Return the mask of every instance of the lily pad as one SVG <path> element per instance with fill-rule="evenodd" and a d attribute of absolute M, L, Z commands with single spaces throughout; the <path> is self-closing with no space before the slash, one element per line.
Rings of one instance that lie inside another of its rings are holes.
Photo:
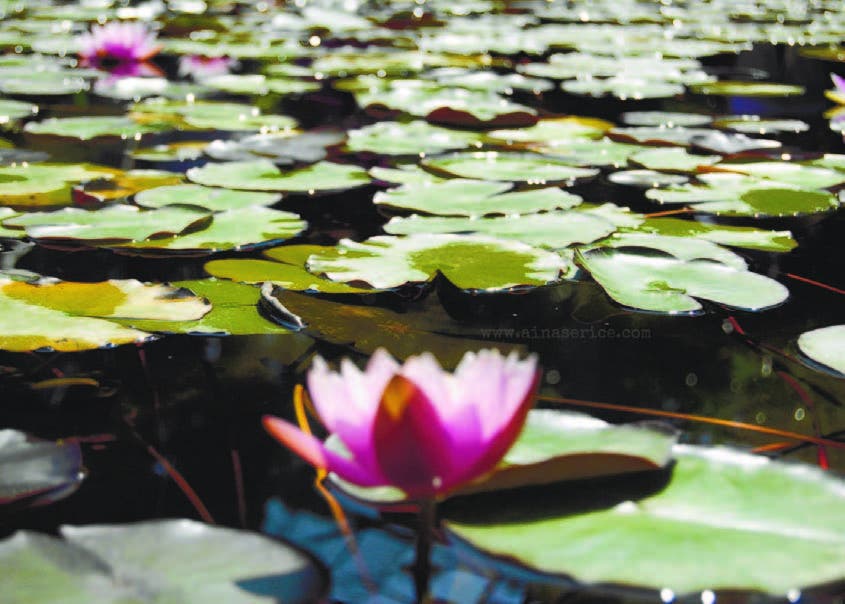
<path fill-rule="evenodd" d="M 327 246 L 305 245 L 292 245 L 270 249 L 263 252 L 267 260 L 255 259 L 229 259 L 213 260 L 205 264 L 204 270 L 212 276 L 239 282 L 255 284 L 266 282 L 271 282 L 288 290 L 301 291 L 318 291 L 323 293 L 348 294 L 372 293 L 372 289 L 357 288 L 343 283 L 339 283 L 309 272 L 305 267 L 308 257 L 315 254 L 330 255 L 335 248 Z"/>
<path fill-rule="evenodd" d="M 577 243 L 590 243 L 608 235 L 617 228 L 614 224 L 605 219 L 586 212 L 572 211 L 558 211 L 539 214 L 530 214 L 482 218 L 468 217 L 424 217 L 416 215 L 406 218 L 393 218 L 383 228 L 389 234 L 404 235 L 434 233 L 472 233 L 521 242 L 534 246 L 560 250 Z"/>
<path fill-rule="evenodd" d="M 598 249 L 580 254 L 578 259 L 610 297 L 623 306 L 653 312 L 669 314 L 699 314 L 703 308 L 696 298 L 705 299 L 731 307 L 749 311 L 757 311 L 780 305 L 787 299 L 789 292 L 783 285 L 767 277 L 708 260 L 695 260 L 687 261 L 668 256 L 650 255 L 619 250 Z"/>
<path fill-rule="evenodd" d="M 772 82 L 736 81 L 725 80 L 716 82 L 708 82 L 690 85 L 690 89 L 694 94 L 725 96 L 766 97 L 775 97 L 804 95 L 806 90 L 803 86 L 777 83 Z"/>
<path fill-rule="evenodd" d="M 555 144 L 578 139 L 599 139 L 609 130 L 613 127 L 612 123 L 596 118 L 577 116 L 568 116 L 560 118 L 547 118 L 539 120 L 534 126 L 524 128 L 495 130 L 488 133 L 488 137 L 498 141 L 510 143 L 540 143 Z"/>
<path fill-rule="evenodd" d="M 84 478 L 81 449 L 77 442 L 53 442 L 34 438 L 16 430 L 6 429 L 0 431 L 0 506 L 27 506 L 47 504 L 67 496 L 76 490 Z"/>
<path fill-rule="evenodd" d="M 626 492 L 624 482 L 605 482 L 582 509 L 547 496 L 540 510 L 535 497 L 509 502 L 507 506 L 476 508 L 446 524 L 453 534 L 493 554 L 505 555 L 542 572 L 567 575 L 570 581 L 644 589 L 671 595 L 671 599 L 710 590 L 763 592 L 783 597 L 814 585 L 840 580 L 845 572 L 840 525 L 843 487 L 842 480 L 815 468 L 776 462 L 736 450 L 675 445 L 675 462 L 666 484 L 648 494 Z M 659 546 L 642 555 L 643 539 Z M 718 560 L 719 564 L 702 564 L 702 560 Z"/>
<path fill-rule="evenodd" d="M 562 83 L 561 88 L 566 92 L 572 94 L 596 97 L 609 96 L 611 95 L 622 100 L 632 99 L 636 100 L 671 97 L 682 94 L 684 89 L 681 84 L 665 81 L 635 77 L 624 75 L 601 79 L 569 80 Z"/>
<path fill-rule="evenodd" d="M 802 353 L 818 364 L 831 369 L 840 377 L 845 377 L 845 325 L 834 325 L 803 333 L 798 339 L 798 345 Z"/>
<path fill-rule="evenodd" d="M 348 283 L 366 283 L 377 288 L 397 287 L 409 283 L 430 281 L 439 272 L 458 288 L 470 290 L 502 290 L 521 285 L 543 285 L 557 280 L 572 269 L 571 264 L 559 255 L 532 247 L 523 243 L 479 236 L 439 234 L 425 234 L 406 237 L 377 236 L 360 243 L 343 239 L 332 254 L 315 254 L 308 259 L 307 267 L 312 272 L 325 275 L 332 280 Z"/>
<path fill-rule="evenodd" d="M 150 147 L 143 147 L 130 152 L 129 155 L 138 160 L 154 162 L 187 161 L 192 161 L 201 158 L 208 142 L 204 141 L 193 142 L 189 141 L 174 143 L 157 145 Z"/>
<path fill-rule="evenodd" d="M 690 127 L 705 126 L 711 123 L 713 118 L 711 116 L 704 114 L 680 112 L 658 111 L 637 111 L 635 112 L 625 112 L 620 116 L 622 121 L 626 124 L 634 126 L 664 127 L 668 128 L 679 127 Z"/>
<path fill-rule="evenodd" d="M 666 427 L 639 425 L 614 425 L 580 413 L 562 411 L 533 409 L 529 411 L 522 431 L 514 444 L 491 474 L 459 489 L 455 495 L 503 490 L 579 479 L 605 477 L 664 468 L 671 462 L 673 446 L 678 436 Z M 332 474 L 330 479 L 344 491 L 364 501 L 380 504 L 397 503 L 407 499 L 402 491 L 391 487 L 364 488 L 349 483 Z M 328 447 L 342 454 L 349 455 L 343 444 L 336 436 L 330 436 L 326 443 Z"/>
<path fill-rule="evenodd" d="M 753 150 L 775 149 L 782 146 L 780 140 L 753 138 L 740 133 L 727 133 L 713 130 L 705 134 L 696 134 L 688 140 L 694 146 L 707 151 L 725 154 L 735 154 Z"/>
<path fill-rule="evenodd" d="M 415 120 L 407 123 L 395 122 L 380 122 L 349 132 L 346 147 L 351 152 L 369 152 L 388 155 L 418 155 L 433 154 L 455 149 L 464 149 L 480 141 L 477 133 L 433 126 L 424 121 Z"/>
<path fill-rule="evenodd" d="M 211 309 L 204 301 L 164 285 L 148 285 L 132 280 L 114 280 L 96 283 L 80 283 L 45 280 L 32 283 L 7 280 L 1 280 L 0 288 L 0 349 L 18 352 L 46 349 L 69 352 L 144 341 L 150 338 L 150 334 L 121 326 L 107 319 L 197 320 Z"/>
<path fill-rule="evenodd" d="M 238 139 L 222 140 L 215 140 L 206 147 L 205 153 L 216 159 L 226 161 L 235 161 L 267 159 L 278 165 L 288 166 L 299 162 L 312 163 L 322 160 L 328 155 L 327 148 L 342 143 L 346 138 L 342 132 L 327 130 L 301 133 L 290 132 L 257 134 Z"/>
<path fill-rule="evenodd" d="M 253 191 L 304 192 L 312 193 L 345 190 L 368 184 L 371 180 L 365 171 L 355 166 L 326 162 L 321 162 L 299 169 L 283 172 L 273 162 L 266 160 L 217 163 L 211 163 L 199 168 L 192 168 L 186 173 L 189 180 L 202 185 Z"/>
<path fill-rule="evenodd" d="M 86 116 L 82 117 L 51 118 L 38 122 L 29 122 L 23 129 L 30 134 L 49 135 L 87 140 L 105 136 L 118 136 L 122 138 L 135 138 L 147 133 L 159 132 L 171 128 L 167 124 L 159 123 L 146 123 L 142 124 L 123 116 Z"/>
<path fill-rule="evenodd" d="M 184 206 L 172 206 L 144 211 L 132 206 L 116 205 L 93 211 L 67 208 L 59 211 L 49 212 L 27 213 L 4 221 L 5 226 L 15 228 L 24 228 L 28 236 L 35 239 L 74 240 L 90 243 L 113 241 L 142 241 L 149 238 L 175 235 L 190 227 L 209 219 L 209 213 L 203 209 Z"/>
<path fill-rule="evenodd" d="M 38 112 L 38 106 L 29 103 L 7 99 L 0 99 L 0 125 L 9 124 L 20 119 L 35 116 Z"/>
<path fill-rule="evenodd" d="M 678 174 L 669 174 L 652 170 L 640 169 L 638 170 L 626 170 L 614 172 L 607 176 L 609 181 L 620 185 L 633 186 L 643 188 L 658 188 L 686 184 L 689 179 L 685 176 Z"/>
<path fill-rule="evenodd" d="M 500 152 L 473 152 L 457 153 L 439 157 L 423 159 L 422 164 L 425 168 L 461 178 L 476 179 L 492 178 L 500 180 L 533 184 L 552 184 L 572 182 L 578 179 L 589 178 L 598 174 L 598 170 L 574 167 L 567 162 L 551 157 L 535 154 L 511 153 L 501 153 Z"/>
<path fill-rule="evenodd" d="M 420 185 L 406 185 L 375 194 L 373 203 L 393 208 L 410 209 L 429 214 L 441 215 L 478 216 L 493 214 L 523 214 L 574 207 L 582 201 L 580 197 L 556 188 L 531 189 L 523 191 L 511 191 L 511 183 L 458 179 L 453 179 L 438 183 L 428 183 Z"/>
<path fill-rule="evenodd" d="M 87 180 L 111 178 L 120 173 L 114 169 L 87 164 L 24 163 L 18 165 L 0 166 L 0 205 L 16 207 L 40 207 L 68 205 L 71 201 L 71 191 L 73 184 Z"/>
<path fill-rule="evenodd" d="M 682 260 L 711 260 L 739 270 L 747 270 L 747 264 L 743 258 L 713 242 L 703 239 L 647 233 L 628 232 L 626 233 L 615 233 L 609 237 L 597 243 L 595 247 L 628 248 L 644 248 L 658 250 Z"/>
<path fill-rule="evenodd" d="M 137 121 L 167 121 L 174 127 L 185 129 L 236 131 L 273 131 L 291 129 L 296 126 L 296 121 L 288 116 L 271 114 L 265 115 L 256 107 L 250 105 L 217 101 L 173 100 L 157 97 L 132 105 L 131 114 Z"/>
<path fill-rule="evenodd" d="M 729 129 L 747 134 L 759 134 L 761 135 L 783 133 L 799 133 L 809 130 L 809 126 L 806 122 L 796 119 L 765 119 L 758 116 L 749 115 L 719 118 L 713 123 L 716 127 Z"/>
<path fill-rule="evenodd" d="M 93 525 L 61 528 L 63 539 L 22 530 L 0 544 L 0 559 L 7 570 L 0 579 L 4 593 L 15 602 L 33 601 L 61 601 L 70 604 L 101 604 L 130 601 L 199 603 L 219 599 L 238 604 L 284 601 L 303 604 L 320 598 L 325 586 L 322 574 L 308 556 L 280 542 L 249 532 L 205 525 L 195 521 L 181 519 L 149 521 L 125 525 Z"/>
<path fill-rule="evenodd" d="M 796 247 L 797 243 L 789 231 L 775 231 L 756 229 L 752 227 L 747 227 L 724 225 L 665 217 L 648 218 L 637 228 L 641 231 L 671 236 L 695 237 L 723 245 L 773 252 L 788 252 Z"/>
<path fill-rule="evenodd" d="M 690 154 L 684 148 L 657 148 L 640 151 L 629 156 L 630 161 L 651 170 L 678 172 L 694 172 L 701 166 L 706 166 L 714 164 L 721 160 L 721 156 L 711 156 Z"/>
<path fill-rule="evenodd" d="M 214 211 L 237 209 L 253 206 L 269 206 L 281 200 L 282 196 L 274 193 L 253 192 L 207 187 L 199 185 L 184 184 L 158 187 L 142 191 L 135 196 L 135 203 L 143 207 L 152 208 L 159 208 L 167 205 L 182 204 L 195 205 Z"/>
<path fill-rule="evenodd" d="M 200 252 L 208 253 L 231 250 L 238 251 L 253 248 L 260 245 L 270 245 L 296 236 L 306 228 L 307 224 L 297 214 L 258 206 L 252 206 L 226 210 L 213 214 L 211 223 L 202 230 L 179 234 L 169 238 L 151 238 L 126 244 L 119 244 L 120 248 L 125 250 L 164 251 L 176 251 L 185 253 Z"/>

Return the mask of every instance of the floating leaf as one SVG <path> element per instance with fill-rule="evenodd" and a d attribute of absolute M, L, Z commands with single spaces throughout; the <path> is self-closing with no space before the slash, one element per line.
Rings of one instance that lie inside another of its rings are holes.
<path fill-rule="evenodd" d="M 689 179 L 685 176 L 678 174 L 670 174 L 659 172 L 652 170 L 641 169 L 639 170 L 628 170 L 613 172 L 607 177 L 610 182 L 621 185 L 632 186 L 644 188 L 658 188 L 686 184 Z"/>
<path fill-rule="evenodd" d="M 717 169 L 753 176 L 808 189 L 822 189 L 845 183 L 845 173 L 821 167 L 783 161 L 734 163 L 720 163 Z"/>
<path fill-rule="evenodd" d="M 675 463 L 664 485 L 653 484 L 651 494 L 621 481 L 605 481 L 574 503 L 568 490 L 557 499 L 546 494 L 542 508 L 538 509 L 536 496 L 510 501 L 505 505 L 476 506 L 447 524 L 452 533 L 491 553 L 505 555 L 542 572 L 562 574 L 579 583 L 611 585 L 655 592 L 681 597 L 705 590 L 760 591 L 782 597 L 814 585 L 841 580 L 844 571 L 841 519 L 843 485 L 840 479 L 814 468 L 770 461 L 766 458 L 726 448 L 709 448 L 678 445 L 674 449 Z M 654 545 L 646 556 L 641 554 L 644 540 Z M 719 561 L 702 565 L 702 560 Z"/>
<path fill-rule="evenodd" d="M 345 134 L 332 130 L 300 133 L 289 132 L 275 133 L 264 133 L 227 141 L 215 140 L 204 151 L 210 156 L 218 160 L 233 161 L 268 159 L 279 165 L 292 165 L 299 162 L 312 163 L 322 160 L 327 156 L 327 148 L 342 143 L 345 139 Z"/>
<path fill-rule="evenodd" d="M 492 491 L 547 484 L 564 481 L 609 476 L 660 469 L 670 463 L 677 435 L 668 429 L 643 425 L 614 425 L 580 413 L 534 409 L 529 412 L 522 431 L 514 444 L 491 474 L 460 489 L 455 495 Z M 381 504 L 404 501 L 407 497 L 400 490 L 389 487 L 362 488 L 349 483 L 332 474 L 330 479 L 347 492 L 360 499 Z M 326 443 L 329 448 L 348 455 L 344 446 L 336 436 L 331 435 Z"/>
<path fill-rule="evenodd" d="M 559 255 L 541 250 L 522 243 L 478 236 L 438 235 L 422 235 L 406 237 L 375 236 L 361 243 L 343 239 L 338 245 L 338 251 L 330 254 L 315 254 L 308 259 L 307 267 L 310 271 L 325 275 L 330 279 L 347 283 L 365 282 L 376 288 L 398 287 L 407 283 L 429 281 L 439 272 L 458 288 L 477 290 L 500 290 L 522 285 L 542 285 L 556 280 L 571 269 L 571 265 Z"/>
<path fill-rule="evenodd" d="M 0 125 L 8 124 L 17 120 L 37 115 L 39 106 L 29 103 L 7 99 L 0 99 Z"/>
<path fill-rule="evenodd" d="M 556 249 L 562 249 L 577 243 L 589 243 L 606 236 L 616 230 L 614 224 L 602 218 L 585 212 L 573 211 L 558 211 L 539 214 L 531 214 L 484 218 L 444 217 L 431 217 L 413 216 L 406 218 L 393 218 L 383 227 L 389 234 L 403 235 L 433 233 L 473 233 L 522 242 L 534 246 Z"/>
<path fill-rule="evenodd" d="M 753 115 L 743 115 L 739 116 L 726 117 L 718 119 L 714 122 L 714 126 L 721 128 L 725 128 L 748 134 L 758 134 L 763 135 L 777 133 L 799 133 L 809 130 L 809 126 L 806 122 L 796 119 L 766 119 Z"/>
<path fill-rule="evenodd" d="M 726 81 L 708 82 L 690 85 L 690 91 L 696 94 L 726 96 L 765 97 L 796 96 L 805 94 L 806 90 L 803 86 L 769 82 L 735 81 L 724 80 Z"/>
<path fill-rule="evenodd" d="M 630 161 L 652 170 L 661 170 L 679 172 L 694 172 L 700 166 L 706 166 L 714 164 L 721 160 L 721 156 L 710 156 L 689 154 L 684 148 L 656 148 L 636 152 L 629 157 Z"/>
<path fill-rule="evenodd" d="M 625 112 L 620 116 L 622 121 L 626 124 L 634 126 L 664 127 L 668 128 L 705 126 L 711 123 L 712 117 L 705 114 L 678 112 L 659 111 L 637 111 L 633 112 Z"/>
<path fill-rule="evenodd" d="M 568 93 L 596 97 L 611 95 L 623 100 L 631 99 L 635 100 L 672 97 L 683 93 L 684 89 L 680 84 L 652 79 L 646 79 L 624 75 L 601 79 L 568 80 L 562 83 L 561 88 Z"/>
<path fill-rule="evenodd" d="M 170 250 L 182 252 L 216 252 L 228 250 L 238 251 L 260 245 L 266 245 L 294 237 L 306 228 L 307 224 L 295 213 L 270 209 L 260 206 L 253 206 L 226 210 L 214 214 L 211 223 L 202 230 L 180 234 L 166 239 L 157 237 L 118 246 L 125 250 Z"/>
<path fill-rule="evenodd" d="M 662 235 L 648 233 L 628 232 L 626 233 L 616 233 L 597 243 L 595 247 L 630 248 L 645 248 L 658 250 L 682 260 L 710 260 L 721 263 L 739 270 L 747 270 L 747 264 L 743 258 L 713 242 L 703 239 L 678 236 Z"/>
<path fill-rule="evenodd" d="M 105 604 L 117 601 L 181 602 L 188 604 L 222 599 L 233 604 L 252 604 L 280 601 L 301 604 L 319 599 L 325 587 L 322 575 L 308 556 L 280 542 L 249 532 L 210 526 L 192 520 L 157 520 L 124 525 L 63 526 L 60 531 L 64 539 L 22 530 L 0 544 L 0 559 L 6 571 L 0 579 L 0 586 L 12 602 L 61 601 L 70 604 Z"/>
<path fill-rule="evenodd" d="M 238 209 L 253 206 L 269 206 L 281 200 L 281 195 L 273 193 L 238 191 L 226 189 L 206 187 L 199 185 L 184 184 L 151 188 L 138 193 L 135 197 L 136 204 L 149 208 L 159 208 L 167 205 L 182 204 L 195 205 L 214 211 L 221 211 L 231 209 Z"/>
<path fill-rule="evenodd" d="M 29 122 L 24 128 L 29 134 L 49 135 L 87 140 L 105 136 L 118 136 L 122 138 L 135 138 L 147 133 L 164 131 L 170 128 L 168 124 L 151 122 L 142 124 L 123 116 L 85 116 L 81 117 L 51 118 L 38 122 Z"/>
<path fill-rule="evenodd" d="M 290 129 L 296 127 L 296 122 L 292 117 L 281 115 L 263 115 L 258 108 L 244 104 L 215 101 L 184 101 L 170 100 L 156 97 L 132 106 L 132 116 L 138 121 L 167 121 L 174 127 L 190 129 L 236 131 L 264 130 L 270 131 Z"/>
<path fill-rule="evenodd" d="M 34 163 L 6 166 L 0 166 L 0 204 L 15 207 L 38 207 L 68 205 L 71 201 L 71 189 L 73 184 L 86 180 L 115 177 L 119 172 L 114 169 L 86 164 L 68 164 Z"/>
<path fill-rule="evenodd" d="M 768 277 L 707 260 L 686 261 L 671 257 L 647 255 L 616 250 L 594 250 L 579 255 L 581 263 L 612 299 L 627 307 L 668 314 L 696 314 L 703 308 L 695 298 L 705 299 L 743 310 L 758 311 L 782 304 L 790 294 L 784 286 Z"/>
<path fill-rule="evenodd" d="M 285 172 L 281 171 L 271 162 L 267 160 L 218 163 L 211 163 L 199 168 L 192 168 L 187 173 L 187 177 L 193 182 L 204 185 L 254 191 L 305 192 L 320 192 L 344 190 L 368 184 L 370 179 L 366 172 L 355 166 L 326 162 L 320 162 L 310 166 Z"/>
<path fill-rule="evenodd" d="M 537 154 L 519 153 L 501 153 L 500 152 L 473 152 L 457 153 L 423 160 L 422 164 L 425 168 L 462 178 L 483 180 L 487 178 L 532 184 L 543 184 L 564 183 L 578 179 L 592 177 L 598 174 L 598 170 L 573 167 L 567 162 L 555 158 Z"/>
<path fill-rule="evenodd" d="M 673 218 L 662 217 L 660 218 L 648 218 L 639 226 L 637 230 L 671 236 L 695 237 L 723 245 L 774 252 L 789 252 L 798 245 L 789 231 L 773 231 L 757 229 L 750 227 L 731 226 Z"/>
<path fill-rule="evenodd" d="M 143 147 L 130 152 L 129 155 L 138 160 L 154 162 L 189 161 L 199 159 L 203 154 L 204 150 L 209 143 L 205 141 L 200 141 L 194 142 L 189 141 L 158 145 L 151 147 Z"/>
<path fill-rule="evenodd" d="M 613 127 L 612 123 L 596 118 L 576 116 L 570 116 L 561 118 L 547 118 L 539 120 L 535 125 L 528 128 L 495 130 L 488 133 L 488 138 L 509 143 L 544 143 L 555 145 L 578 139 L 599 139 L 609 130 Z"/>
<path fill-rule="evenodd" d="M 443 215 L 478 216 L 493 214 L 522 214 L 574 207 L 581 202 L 581 198 L 557 188 L 532 189 L 523 191 L 510 191 L 512 185 L 508 183 L 459 179 L 452 179 L 439 183 L 427 183 L 420 185 L 406 185 L 383 192 L 376 193 L 373 200 L 376 204 L 393 208 L 410 209 L 429 214 Z"/>
<path fill-rule="evenodd" d="M 388 155 L 409 155 L 432 154 L 455 149 L 464 149 L 479 141 L 479 134 L 434 126 L 422 121 L 416 120 L 407 123 L 393 122 L 380 122 L 358 129 L 349 131 L 346 147 L 351 152 L 369 152 Z"/>
<path fill-rule="evenodd" d="M 112 241 L 142 241 L 149 238 L 175 235 L 209 218 L 209 213 L 202 209 L 183 206 L 169 206 L 158 209 L 143 211 L 133 206 L 117 205 L 93 211 L 68 208 L 52 212 L 27 213 L 5 221 L 5 226 L 24 228 L 28 236 L 37 239 L 62 239 L 83 241 L 89 243 Z"/>
<path fill-rule="evenodd" d="M 734 154 L 752 150 L 773 149 L 778 148 L 782 146 L 781 142 L 776 140 L 752 138 L 743 134 L 731 133 L 726 133 L 718 131 L 712 131 L 705 134 L 697 134 L 691 137 L 688 141 L 693 145 L 707 151 L 725 154 Z"/>
<path fill-rule="evenodd" d="M 233 94 L 258 95 L 264 95 L 271 93 L 286 95 L 291 94 L 303 94 L 320 90 L 321 86 L 319 83 L 291 78 L 269 78 L 260 74 L 225 74 L 202 79 L 202 85 Z"/>
<path fill-rule="evenodd" d="M 802 353 L 813 361 L 833 370 L 841 377 L 845 376 L 845 325 L 836 325 L 817 329 L 801 334 L 798 340 L 798 345 Z"/>
<path fill-rule="evenodd" d="M 334 248 L 325 246 L 307 245 L 292 245 L 265 250 L 264 255 L 268 260 L 252 259 L 229 259 L 213 260 L 205 264 L 204 269 L 211 276 L 252 284 L 270 282 L 289 290 L 300 291 L 318 291 L 324 293 L 366 293 L 374 290 L 353 287 L 344 283 L 339 283 L 311 273 L 305 267 L 307 258 L 314 254 L 331 254 Z"/>
<path fill-rule="evenodd" d="M 75 442 L 55 442 L 36 439 L 16 430 L 6 429 L 0 431 L 0 502 L 0 506 L 19 505 L 27 506 L 47 504 L 67 496 L 76 490 L 84 478 L 80 445 Z"/>

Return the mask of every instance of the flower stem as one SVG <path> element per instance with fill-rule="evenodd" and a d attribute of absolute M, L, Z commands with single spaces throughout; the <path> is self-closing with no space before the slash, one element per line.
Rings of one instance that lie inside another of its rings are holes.
<path fill-rule="evenodd" d="M 419 514 L 416 541 L 416 557 L 413 570 L 417 599 L 417 604 L 426 604 L 430 602 L 429 591 L 429 583 L 431 571 L 430 557 L 436 518 L 436 500 L 428 499 L 421 502 Z"/>

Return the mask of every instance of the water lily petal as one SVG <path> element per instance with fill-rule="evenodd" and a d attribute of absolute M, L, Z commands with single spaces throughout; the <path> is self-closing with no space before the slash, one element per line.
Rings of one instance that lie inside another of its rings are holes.
<path fill-rule="evenodd" d="M 265 416 L 262 420 L 265 430 L 272 436 L 316 468 L 335 473 L 343 479 L 362 486 L 378 486 L 386 483 L 385 479 L 351 460 L 343 457 L 336 453 L 327 449 L 319 439 L 302 431 L 294 425 L 282 419 L 272 416 Z"/>
<path fill-rule="evenodd" d="M 453 486 L 455 461 L 460 465 L 460 460 L 453 460 L 448 426 L 442 424 L 433 404 L 422 389 L 402 375 L 396 375 L 390 380 L 383 393 L 374 424 L 373 433 L 373 445 L 377 462 L 382 475 L 392 484 L 405 491 L 409 496 L 423 498 L 431 497 Z"/>

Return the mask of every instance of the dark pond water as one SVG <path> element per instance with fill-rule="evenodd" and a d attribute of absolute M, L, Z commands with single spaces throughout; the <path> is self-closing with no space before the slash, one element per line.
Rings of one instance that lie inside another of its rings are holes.
<path fill-rule="evenodd" d="M 0 515 L 0 537 L 22 528 L 55 531 L 59 525 L 122 522 L 169 517 L 197 517 L 197 512 L 149 447 L 174 465 L 195 490 L 217 523 L 258 530 L 265 521 L 267 501 L 277 497 L 291 514 L 297 510 L 328 516 L 326 504 L 313 488 L 313 470 L 269 438 L 260 427 L 261 415 L 272 414 L 293 420 L 291 397 L 315 353 L 332 360 L 348 355 L 362 362 L 380 340 L 389 343 L 391 335 L 367 334 L 373 344 L 357 348 L 332 342 L 317 330 L 299 334 L 214 337 L 168 335 L 147 343 L 73 353 L 0 353 L 0 425 L 50 439 L 81 437 L 87 477 L 74 495 L 48 505 Z M 367 308 L 380 306 L 440 321 L 447 316 L 490 346 L 517 345 L 538 354 L 543 371 L 540 406 L 583 410 L 614 423 L 645 419 L 651 415 L 579 405 L 577 401 L 592 401 L 727 420 L 838 439 L 845 433 L 845 382 L 797 361 L 796 337 L 811 329 L 841 323 L 842 295 L 796 277 L 843 288 L 841 260 L 845 254 L 845 219 L 840 211 L 786 218 L 722 218 L 729 223 L 792 231 L 799 247 L 788 254 L 738 249 L 753 271 L 780 281 L 791 290 L 787 304 L 755 314 L 708 302 L 700 316 L 668 316 L 626 309 L 613 302 L 590 277 L 516 293 L 473 295 L 440 280 L 427 287 L 406 286 L 400 293 L 344 297 L 342 302 Z M 841 134 L 832 131 L 823 113 L 832 105 L 822 94 L 838 64 L 805 57 L 797 46 L 756 44 L 753 50 L 701 58 L 704 71 L 727 80 L 765 72 L 765 80 L 805 86 L 808 92 L 798 97 L 712 96 L 689 94 L 637 101 L 578 96 L 557 90 L 538 95 L 517 91 L 515 100 L 546 113 L 597 117 L 619 124 L 624 111 L 678 111 L 716 115 L 744 114 L 804 120 L 810 129 L 776 136 L 795 157 L 845 152 Z M 5 265 L 71 281 L 96 281 L 119 278 L 164 282 L 203 278 L 206 257 L 141 257 L 89 249 L 69 251 L 38 243 Z M 373 193 L 386 187 L 372 186 L 321 196 L 287 194 L 280 208 L 300 213 L 310 226 L 290 243 L 332 244 L 344 237 L 360 240 L 380 233 L 388 217 L 371 204 Z M 318 92 L 284 98 L 245 97 L 262 103 L 263 110 L 291 115 L 306 129 L 333 127 L 349 130 L 376 121 L 358 107 L 353 96 L 324 84 Z M 42 149 L 61 161 L 89 161 L 127 169 L 126 141 L 78 142 L 26 136 L 21 131 L 8 133 L 15 146 Z M 683 430 L 681 440 L 695 444 L 729 444 L 751 449 L 783 440 L 773 435 L 697 421 L 663 418 Z M 610 183 L 605 174 L 568 189 L 589 201 L 608 201 L 645 213 L 662 209 L 647 201 L 642 190 Z M 44 105 L 41 112 L 52 117 L 123 113 L 125 104 L 81 93 L 72 97 L 25 97 Z M 843 450 L 796 444 L 769 454 L 845 471 Z M 608 601 L 610 595 L 540 589 L 534 581 L 536 601 Z M 91 377 L 99 384 L 34 390 L 31 384 L 57 376 Z M 143 143 L 226 138 L 231 132 L 155 134 Z M 371 153 L 351 155 L 334 148 L 329 157 L 368 166 L 392 164 L 390 158 Z M 155 62 L 170 77 L 176 79 L 176 57 L 165 52 Z M 153 167 L 181 172 L 205 160 L 158 163 Z M 224 252 L 216 257 L 261 258 L 257 252 Z M 263 63 L 245 58 L 240 70 L 256 73 Z M 451 601 L 497 601 L 490 593 Z M 512 581 L 511 601 L 529 599 Z M 468 344 L 455 337 L 452 350 L 456 357 Z M 281 508 L 277 502 L 267 526 L 272 530 Z M 315 315 L 309 324 L 332 319 Z M 243 95 L 214 97 L 243 101 Z M 420 352 L 429 340 L 420 337 Z"/>

